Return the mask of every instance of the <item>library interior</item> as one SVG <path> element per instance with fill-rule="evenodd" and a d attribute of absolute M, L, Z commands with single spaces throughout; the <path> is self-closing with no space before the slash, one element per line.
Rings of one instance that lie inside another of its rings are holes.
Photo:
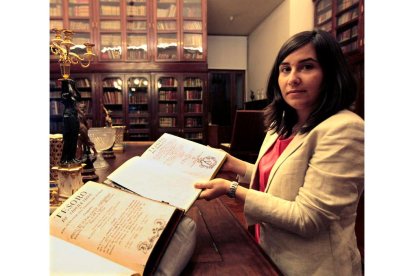
<path fill-rule="evenodd" d="M 206 182 L 214 178 L 229 160 L 215 155 L 213 149 L 255 166 L 255 170 L 266 170 L 262 164 L 263 148 L 268 138 L 269 118 L 277 119 L 275 110 L 269 117 L 269 106 L 277 100 L 268 84 L 279 51 L 291 37 L 304 31 L 323 30 L 336 40 L 353 76 L 356 96 L 348 109 L 363 122 L 364 118 L 364 0 L 228 0 L 50 0 L 50 122 L 50 222 L 63 221 L 62 212 L 66 215 L 65 227 L 75 227 L 69 236 L 80 235 L 90 224 L 97 223 L 88 235 L 93 236 L 116 213 L 114 205 L 105 209 L 102 204 L 109 196 L 97 203 L 101 209 L 87 216 L 75 226 L 69 216 L 95 203 L 85 195 L 95 192 L 85 184 L 91 181 L 142 197 L 146 193 L 126 187 L 126 181 L 144 178 L 147 190 L 159 190 L 151 182 L 159 182 L 132 170 L 134 177 L 115 178 L 114 173 L 127 170 L 126 164 L 138 164 L 145 159 L 157 158 L 165 163 L 157 169 L 158 178 L 175 187 L 178 178 L 162 166 L 172 166 L 178 170 L 192 160 L 192 170 L 184 172 L 190 175 L 202 168 L 213 174 L 198 178 Z M 364 193 L 349 174 L 341 171 L 345 180 L 339 184 L 345 190 L 354 189 L 352 202 L 343 203 L 334 191 L 332 198 L 316 198 L 332 194 L 312 190 L 315 186 L 325 190 L 333 183 L 337 171 L 320 171 L 336 166 L 323 163 L 345 162 L 351 153 L 335 152 L 336 156 L 329 156 L 322 147 L 332 147 L 319 136 L 321 145 L 309 149 L 314 153 L 309 159 L 308 171 L 304 171 L 297 198 L 290 198 L 280 189 L 280 194 L 270 194 L 269 189 L 255 192 L 282 199 L 284 205 L 292 204 L 301 197 L 301 207 L 310 209 L 309 218 L 315 229 L 311 236 L 298 234 L 287 220 L 268 217 L 279 216 L 278 210 L 252 218 L 250 189 L 260 176 L 242 183 L 243 175 L 234 172 L 227 174 L 230 190 L 210 200 L 196 199 L 208 189 L 201 189 L 192 200 L 189 209 L 177 207 L 168 222 L 159 227 L 144 251 L 142 241 L 137 254 L 149 253 L 140 271 L 115 260 L 116 264 L 102 264 L 98 259 L 80 257 L 66 263 L 65 255 L 72 251 L 53 238 L 51 245 L 50 258 L 52 275 L 63 273 L 97 273 L 104 276 L 107 271 L 121 271 L 121 275 L 165 273 L 169 275 L 286 275 L 300 273 L 292 267 L 306 268 L 310 260 L 291 255 L 300 261 L 280 261 L 288 255 L 284 252 L 279 256 L 277 242 L 262 244 L 256 237 L 267 239 L 289 237 L 279 250 L 288 250 L 288 242 L 309 251 L 326 256 L 310 246 L 308 239 L 326 243 L 325 234 L 349 223 L 356 249 L 350 256 L 329 256 L 329 261 L 312 264 L 318 276 L 328 271 L 350 271 L 358 258 L 357 275 L 364 272 Z M 122 242 L 133 244 L 135 239 L 127 240 L 123 237 L 134 227 L 125 221 L 125 228 L 117 234 L 113 229 L 120 226 L 126 216 L 133 219 L 132 202 L 120 216 L 117 226 L 111 225 L 111 235 L 102 236 L 95 254 L 105 257 L 107 251 L 115 252 Z M 283 175 L 282 165 L 278 177 L 287 183 L 295 170 Z M 284 127 L 295 129 L 282 120 L 282 130 L 273 128 L 273 132 L 286 134 Z M 333 241 L 339 249 L 351 240 Z M 72 212 L 67 209 L 76 199 L 80 202 Z M 93 220 L 93 216 L 100 212 L 108 217 Z M 275 171 L 268 167 L 269 184 Z M 284 57 L 287 61 L 304 46 Z M 180 138 L 166 144 L 169 135 Z M 181 238 L 181 249 L 172 249 Z M 139 217 L 147 203 L 140 203 Z M 309 144 L 305 138 L 303 145 L 299 145 L 297 151 Z M 174 188 L 165 185 L 167 192 L 174 193 Z M 296 72 L 296 65 L 292 61 L 290 69 Z M 182 226 L 187 221 L 194 228 Z M 308 67 L 296 75 L 306 74 Z M 239 197 L 246 189 L 247 195 Z"/>

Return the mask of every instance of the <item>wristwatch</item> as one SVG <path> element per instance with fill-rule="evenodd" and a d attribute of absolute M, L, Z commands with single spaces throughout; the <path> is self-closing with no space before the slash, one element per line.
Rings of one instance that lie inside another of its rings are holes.
<path fill-rule="evenodd" d="M 231 182 L 230 188 L 227 194 L 229 196 L 227 197 L 234 198 L 235 196 L 236 190 L 239 185 L 239 183 L 235 181 Z"/>

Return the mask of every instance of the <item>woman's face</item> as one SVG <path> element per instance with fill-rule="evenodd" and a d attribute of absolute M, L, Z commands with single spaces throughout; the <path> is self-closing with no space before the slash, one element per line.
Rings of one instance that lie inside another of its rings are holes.
<path fill-rule="evenodd" d="M 290 54 L 283 60 L 279 67 L 279 75 L 278 82 L 283 98 L 287 104 L 296 110 L 299 118 L 299 123 L 303 123 L 315 107 L 317 103 L 323 79 L 323 74 L 322 69 L 317 59 L 314 47 L 311 43 L 309 43 Z"/>

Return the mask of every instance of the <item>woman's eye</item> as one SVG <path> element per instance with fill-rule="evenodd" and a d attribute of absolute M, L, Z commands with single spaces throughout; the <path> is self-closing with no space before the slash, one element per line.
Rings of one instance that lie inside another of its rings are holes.
<path fill-rule="evenodd" d="M 282 67 L 280 67 L 279 71 L 283 73 L 290 72 L 290 67 L 284 66 Z"/>
<path fill-rule="evenodd" d="M 302 68 L 305 70 L 310 70 L 314 68 L 314 65 L 312 64 L 304 64 Z"/>

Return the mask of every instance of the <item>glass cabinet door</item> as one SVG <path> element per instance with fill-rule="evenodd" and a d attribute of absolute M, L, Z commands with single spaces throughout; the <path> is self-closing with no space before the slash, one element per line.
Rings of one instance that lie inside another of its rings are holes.
<path fill-rule="evenodd" d="M 133 60 L 140 61 L 149 59 L 148 50 L 149 39 L 148 38 L 148 18 L 149 20 L 148 11 L 148 4 L 146 0 L 128 0 L 126 8 L 126 33 L 127 31 L 126 42 L 127 60 Z"/>
<path fill-rule="evenodd" d="M 184 60 L 204 60 L 203 37 L 203 23 L 202 8 L 202 4 L 201 0 L 183 0 L 182 30 L 183 34 L 183 56 Z"/>
<path fill-rule="evenodd" d="M 167 76 L 165 77 L 159 77 L 157 81 L 157 96 L 158 128 L 158 137 L 164 132 L 173 133 L 178 135 L 179 130 L 177 129 L 178 125 L 178 121 L 179 107 L 178 103 L 179 95 L 178 82 L 176 78 Z"/>
<path fill-rule="evenodd" d="M 107 111 L 112 119 L 112 125 L 124 125 L 123 106 L 123 80 L 119 77 L 106 77 L 102 79 L 102 89 L 103 87 L 102 95 L 103 107 L 100 112 L 102 115 L 104 118 Z"/>
<path fill-rule="evenodd" d="M 133 76 L 134 77 L 129 77 L 127 82 L 128 86 L 128 123 L 127 121 L 128 129 L 128 139 L 133 141 L 137 141 L 150 140 L 150 115 L 149 92 L 150 82 L 149 77 Z"/>
<path fill-rule="evenodd" d="M 99 30 L 100 54 L 100 60 L 113 60 L 118 61 L 122 59 L 122 52 L 121 11 L 121 5 L 119 0 L 100 0 L 99 3 L 100 26 Z"/>
<path fill-rule="evenodd" d="M 156 0 L 156 21 L 155 25 L 156 47 L 156 60 L 160 61 L 164 60 L 168 61 L 175 60 L 179 60 L 178 53 L 178 35 L 177 12 L 177 0 Z"/>
<path fill-rule="evenodd" d="M 203 80 L 199 78 L 195 77 L 188 77 L 184 79 L 183 86 L 184 92 L 183 94 L 184 110 L 183 114 L 184 118 L 184 138 L 195 140 L 203 140 L 203 127 L 204 123 L 203 112 Z"/>
<path fill-rule="evenodd" d="M 74 32 L 73 40 L 72 41 L 75 45 L 71 48 L 72 52 L 77 54 L 82 55 L 86 52 L 86 48 L 84 45 L 85 42 L 91 42 L 91 17 L 91 5 L 90 1 L 76 0 L 69 0 L 68 5 L 68 28 Z"/>

